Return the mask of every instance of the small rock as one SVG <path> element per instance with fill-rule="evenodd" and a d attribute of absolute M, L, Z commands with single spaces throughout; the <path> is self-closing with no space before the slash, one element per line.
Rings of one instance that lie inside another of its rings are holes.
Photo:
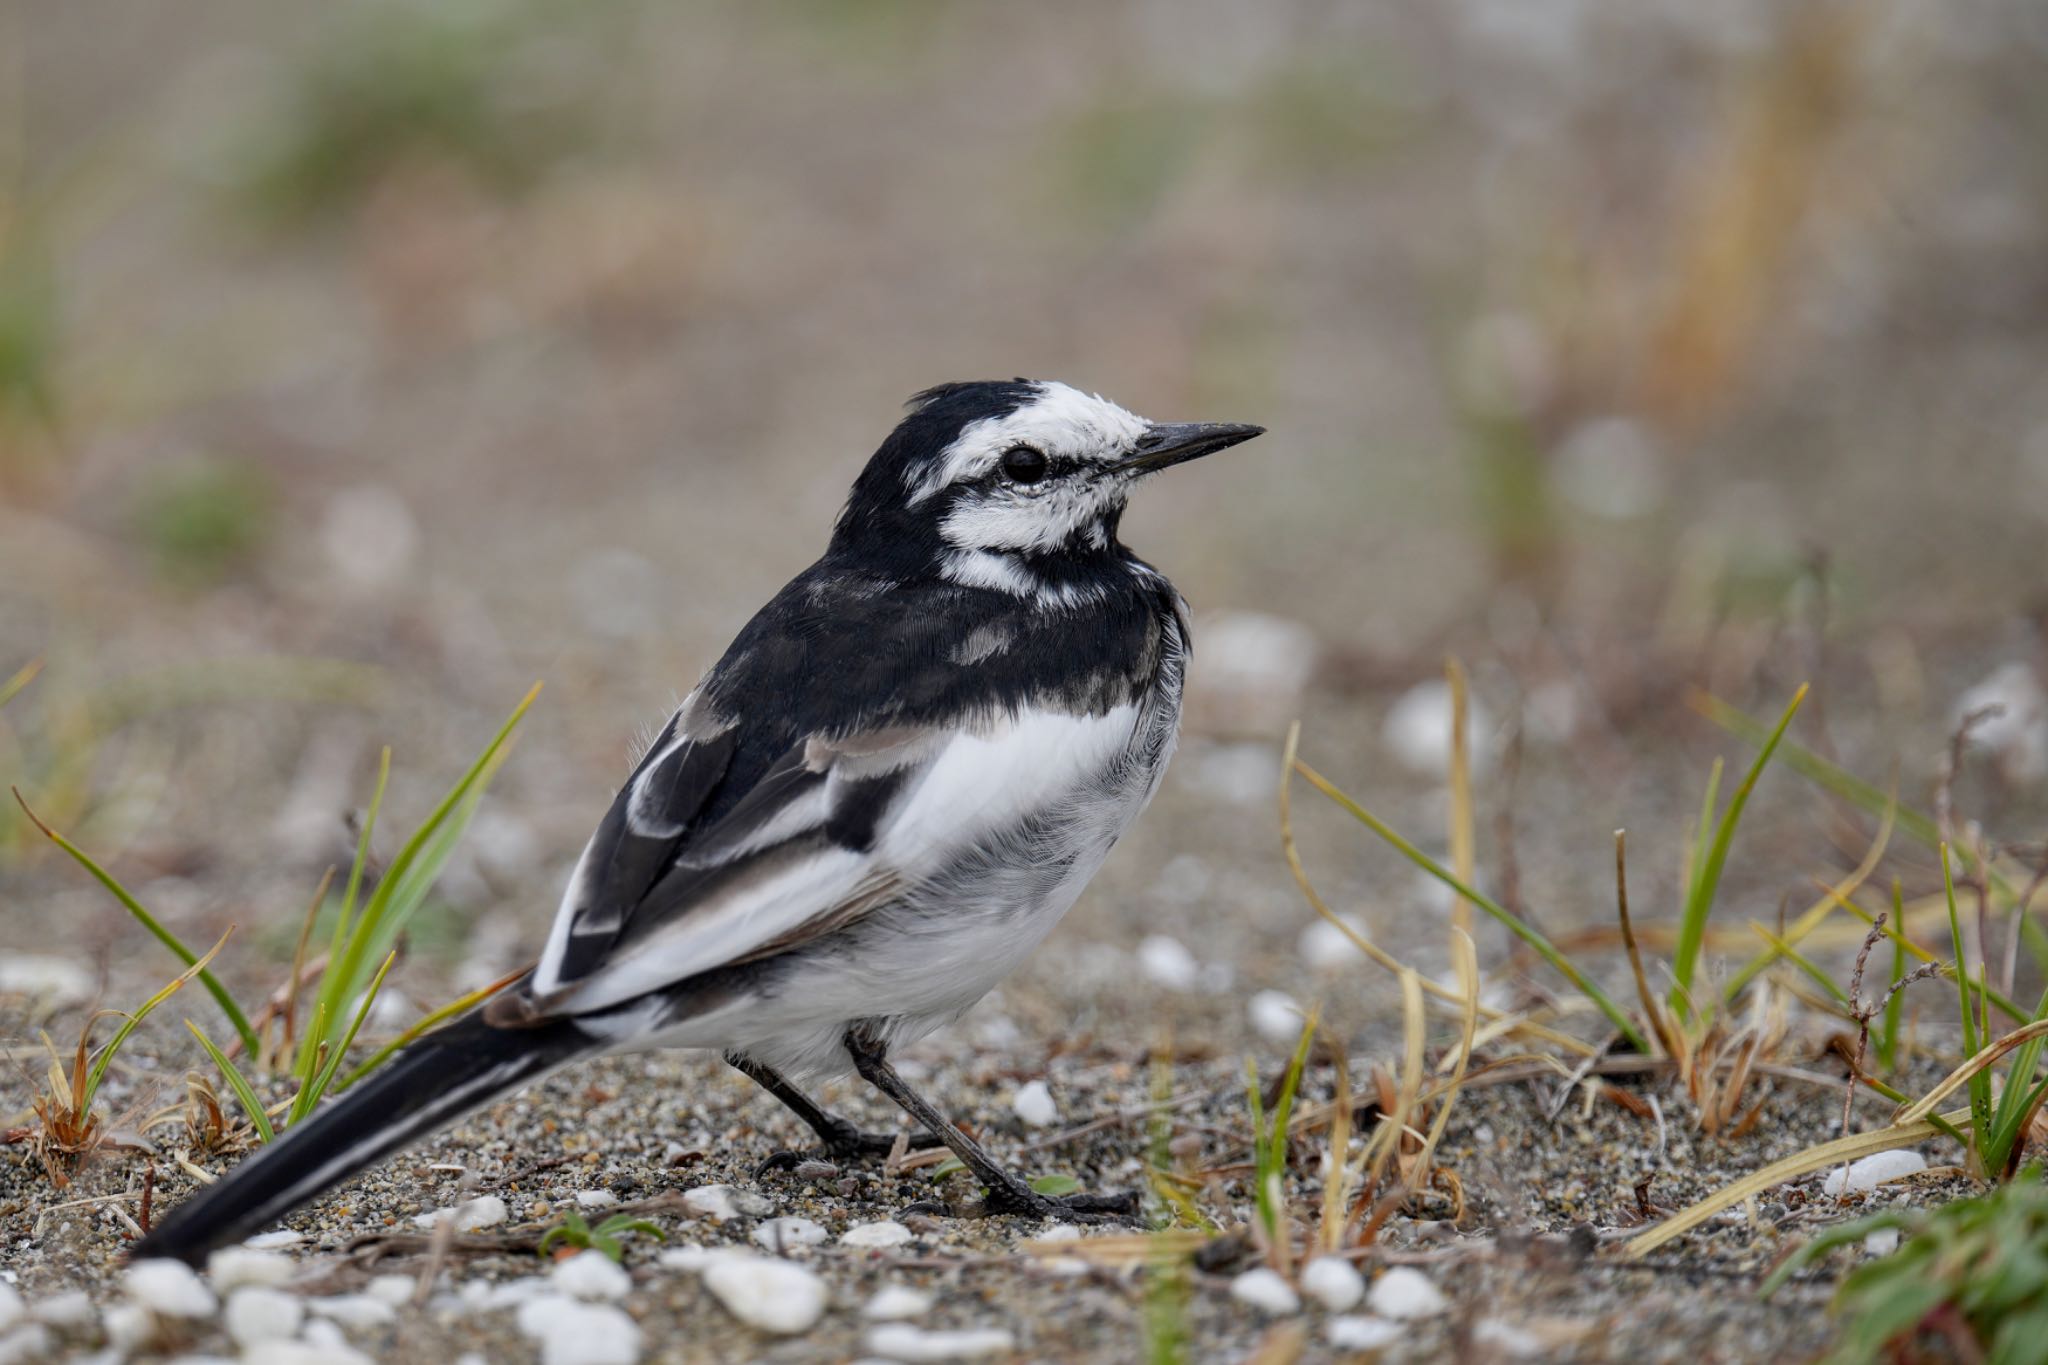
<path fill-rule="evenodd" d="M 123 1288 L 130 1299 L 157 1314 L 173 1318 L 202 1318 L 212 1315 L 218 1307 L 216 1296 L 192 1269 L 181 1262 L 165 1259 L 147 1259 L 129 1266 L 123 1276 Z"/>
<path fill-rule="evenodd" d="M 354 1331 L 368 1330 L 388 1325 L 397 1319 L 392 1306 L 367 1294 L 341 1294 L 305 1301 L 310 1312 L 328 1319 L 346 1329 Z"/>
<path fill-rule="evenodd" d="M 1248 1016 L 1256 1033 L 1270 1042 L 1293 1044 L 1298 1040 L 1306 1016 L 1295 1000 L 1285 992 L 1270 989 L 1255 992 L 1247 1003 Z"/>
<path fill-rule="evenodd" d="M 750 1254 L 733 1247 L 717 1247 L 707 1248 L 694 1243 L 685 1243 L 660 1251 L 655 1259 L 660 1267 L 696 1273 L 715 1261 L 728 1256 Z"/>
<path fill-rule="evenodd" d="M 827 1240 L 828 1232 L 823 1226 L 809 1219 L 794 1216 L 773 1218 L 757 1225 L 750 1234 L 752 1240 L 772 1252 L 780 1252 L 788 1248 L 816 1245 Z"/>
<path fill-rule="evenodd" d="M 131 1301 L 121 1301 L 109 1307 L 103 1317 L 103 1328 L 110 1347 L 120 1356 L 124 1357 L 148 1346 L 153 1340 L 157 1331 L 156 1316 L 143 1304 Z"/>
<path fill-rule="evenodd" d="M 619 1203 L 617 1196 L 608 1190 L 592 1189 L 577 1192 L 575 1198 L 578 1205 L 584 1208 L 605 1208 L 615 1206 Z"/>
<path fill-rule="evenodd" d="M 1191 991 L 1197 987 L 1201 974 L 1201 965 L 1191 951 L 1178 939 L 1162 934 L 1151 934 L 1142 940 L 1137 951 L 1138 965 L 1144 976 L 1153 983 L 1172 990 Z"/>
<path fill-rule="evenodd" d="M 298 1331 L 305 1316 L 304 1306 L 296 1296 L 274 1288 L 257 1285 L 245 1285 L 236 1289 L 228 1296 L 223 1323 L 229 1336 L 245 1350 L 252 1350 L 260 1343 L 292 1338 Z"/>
<path fill-rule="evenodd" d="M 2029 786 L 2048 776 L 2048 697 L 2033 669 L 2024 662 L 2010 662 L 1998 668 L 1987 679 L 1961 694 L 1951 712 L 1952 728 L 1973 712 L 1996 706 L 1997 714 L 1987 716 L 1969 732 L 1970 746 L 1990 752 L 2002 776 L 2012 785 Z"/>
<path fill-rule="evenodd" d="M 207 1274 L 217 1292 L 224 1293 L 245 1285 L 275 1287 L 288 1281 L 296 1271 L 295 1263 L 289 1258 L 274 1252 L 251 1249 L 247 1247 L 227 1247 L 213 1252 L 207 1259 Z"/>
<path fill-rule="evenodd" d="M 281 1229 L 247 1238 L 243 1243 L 244 1247 L 256 1250 L 277 1250 L 297 1245 L 305 1240 L 304 1234 L 292 1229 Z"/>
<path fill-rule="evenodd" d="M 839 1239 L 841 1244 L 859 1248 L 881 1248 L 899 1245 L 911 1240 L 913 1236 L 911 1229 L 891 1219 L 854 1225 L 846 1230 Z"/>
<path fill-rule="evenodd" d="M 1230 1284 L 1231 1297 L 1264 1313 L 1276 1315 L 1292 1314 L 1300 1310 L 1300 1301 L 1293 1288 L 1275 1271 L 1265 1266 L 1241 1273 Z"/>
<path fill-rule="evenodd" d="M 1372 1285 L 1368 1298 L 1368 1305 L 1373 1313 L 1385 1318 L 1401 1320 L 1422 1319 L 1440 1314 L 1448 1308 L 1448 1300 L 1427 1276 L 1411 1267 L 1398 1266 L 1389 1269 Z"/>
<path fill-rule="evenodd" d="M 1297 940 L 1297 950 L 1308 965 L 1317 970 L 1341 970 L 1350 968 L 1365 960 L 1365 955 L 1338 926 L 1319 916 L 1303 929 Z M 1370 941 L 1362 924 L 1354 916 L 1340 916 L 1361 937 Z"/>
<path fill-rule="evenodd" d="M 1919 1153 L 1909 1150 L 1896 1150 L 1876 1153 L 1850 1163 L 1846 1169 L 1838 1167 L 1828 1173 L 1823 1183 L 1824 1194 L 1833 1195 L 1873 1191 L 1880 1185 L 1927 1169 L 1927 1163 Z"/>
<path fill-rule="evenodd" d="M 1325 1338 L 1332 1347 L 1347 1351 L 1370 1351 L 1384 1349 L 1402 1338 L 1404 1331 L 1398 1324 L 1376 1317 L 1361 1315 L 1331 1317 L 1326 1325 Z"/>
<path fill-rule="evenodd" d="M 1880 1228 L 1866 1235 L 1862 1245 L 1866 1254 L 1876 1259 L 1892 1254 L 1897 1248 L 1901 1239 L 1900 1230 L 1896 1228 Z"/>
<path fill-rule="evenodd" d="M 777 1258 L 736 1255 L 716 1260 L 703 1269 L 703 1283 L 737 1319 L 759 1330 L 783 1336 L 803 1332 L 816 1324 L 825 1311 L 828 1290 L 821 1279 L 805 1267 Z"/>
<path fill-rule="evenodd" d="M 864 1338 L 866 1350 L 894 1361 L 915 1363 L 973 1359 L 1010 1354 L 1016 1350 L 1015 1335 L 1005 1328 L 990 1328 L 955 1330 L 927 1330 L 908 1323 L 890 1323 L 869 1329 Z"/>
<path fill-rule="evenodd" d="M 11 1284 L 4 1280 L 0 1280 L 0 1333 L 8 1330 L 22 1320 L 26 1313 L 26 1309 L 19 1293 Z"/>
<path fill-rule="evenodd" d="M 1313 1259 L 1304 1268 L 1300 1277 L 1300 1289 L 1332 1312 L 1346 1312 L 1364 1299 L 1365 1289 L 1363 1277 L 1350 1261 L 1326 1256 Z"/>
<path fill-rule="evenodd" d="M 934 1301 L 932 1296 L 922 1291 L 905 1286 L 893 1285 L 880 1289 L 862 1308 L 862 1316 L 874 1321 L 896 1321 L 923 1316 L 932 1308 Z"/>
<path fill-rule="evenodd" d="M 38 1365 L 55 1358 L 55 1345 L 49 1330 L 44 1324 L 31 1322 L 0 1334 L 0 1365 Z"/>
<path fill-rule="evenodd" d="M 417 1281 L 415 1277 L 401 1274 L 388 1274 L 373 1277 L 367 1284 L 364 1291 L 367 1295 L 396 1309 L 408 1304 L 417 1292 Z"/>
<path fill-rule="evenodd" d="M 25 996 L 45 1009 L 61 1009 L 87 1001 L 93 993 L 94 981 L 92 974 L 80 965 L 59 957 L 11 952 L 0 960 L 0 993 Z"/>
<path fill-rule="evenodd" d="M 509 1208 L 504 1200 L 494 1195 L 484 1195 L 470 1200 L 458 1207 L 438 1209 L 415 1217 L 415 1224 L 423 1229 L 431 1229 L 444 1219 L 451 1219 L 457 1232 L 470 1232 L 504 1223 L 509 1217 Z"/>
<path fill-rule="evenodd" d="M 69 1330 L 82 1328 L 91 1324 L 94 1318 L 94 1308 L 89 1294 L 83 1290 L 69 1290 L 39 1298 L 29 1309 L 30 1315 L 36 1320 L 53 1327 Z M 5 1295 L 12 1292 L 10 1287 L 0 1282 L 0 1320 L 5 1318 Z"/>
<path fill-rule="evenodd" d="M 1500 1319 L 1489 1318 L 1478 1321 L 1473 1330 L 1473 1340 L 1477 1343 L 1489 1346 L 1502 1355 L 1520 1359 L 1543 1357 L 1549 1351 L 1545 1341 L 1535 1333 L 1526 1328 Z"/>
<path fill-rule="evenodd" d="M 1300 622 L 1264 613 L 1231 611 L 1205 614 L 1194 634 L 1202 642 L 1189 671 L 1186 706 L 1191 728 L 1204 733 L 1271 738 L 1300 713 L 1300 702 L 1317 663 L 1318 647 L 1314 631 Z M 1277 781 L 1277 770 L 1268 775 Z"/>
<path fill-rule="evenodd" d="M 710 1185 L 691 1189 L 684 1194 L 683 1203 L 691 1212 L 723 1222 L 740 1215 L 740 1210 L 734 1196 L 736 1192 L 730 1185 Z"/>
<path fill-rule="evenodd" d="M 1396 701 L 1387 713 L 1382 726 L 1383 743 L 1400 763 L 1418 776 L 1441 779 L 1449 775 L 1452 722 L 1452 702 L 1448 682 L 1434 679 L 1416 685 Z M 1488 716 L 1475 698 L 1468 698 L 1467 733 L 1471 773 L 1477 778 L 1491 768 L 1492 734 Z"/>
<path fill-rule="evenodd" d="M 632 1282 L 629 1273 L 599 1250 L 588 1249 L 555 1263 L 549 1280 L 557 1291 L 570 1297 L 588 1301 L 612 1301 L 622 1298 L 630 1291 Z"/>
<path fill-rule="evenodd" d="M 642 1351 L 642 1334 L 637 1324 L 621 1310 L 613 1306 L 590 1304 L 551 1294 L 534 1298 L 520 1308 L 517 1323 L 520 1333 L 540 1343 L 542 1365 L 635 1365 Z"/>
<path fill-rule="evenodd" d="M 1051 1126 L 1059 1120 L 1058 1108 L 1045 1081 L 1033 1080 L 1020 1087 L 1015 1094 L 1012 1103 L 1013 1112 L 1028 1126 L 1040 1128 Z"/>

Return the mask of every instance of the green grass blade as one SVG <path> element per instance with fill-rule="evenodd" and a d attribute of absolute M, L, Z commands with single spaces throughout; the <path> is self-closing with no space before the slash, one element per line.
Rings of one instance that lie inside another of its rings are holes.
<path fill-rule="evenodd" d="M 1902 990 L 1890 989 L 1882 1014 L 1882 1020 L 1877 1040 L 1879 1060 L 1887 1071 L 1897 1066 L 1897 1043 L 1904 1003 Z M 1906 973 L 1906 952 L 1900 941 L 1894 938 L 1891 943 L 1892 957 L 1887 988 L 1896 988 Z M 1899 879 L 1895 877 L 1892 884 L 1893 912 L 1889 923 L 1896 924 L 1903 919 L 1902 889 Z"/>
<path fill-rule="evenodd" d="M 197 1026 L 188 1019 L 186 1025 L 210 1057 L 227 1082 L 248 1115 L 262 1142 L 269 1143 L 276 1139 L 273 1124 L 247 1078 L 221 1050 L 217 1048 Z"/>
<path fill-rule="evenodd" d="M 335 1093 L 341 1093 L 388 1060 L 393 1054 L 437 1026 L 485 1001 L 528 973 L 522 968 L 440 1007 L 424 1016 L 396 1038 L 382 1046 L 335 1087 Z"/>
<path fill-rule="evenodd" d="M 10 789 L 30 821 L 47 837 L 67 853 L 108 890 L 146 930 L 189 967 L 199 963 L 199 957 L 151 915 L 124 886 L 80 848 L 41 820 L 28 805 L 18 789 Z M 255 1056 L 260 1049 L 259 1041 L 245 1014 L 210 971 L 201 970 L 199 979 L 235 1029 L 249 1055 Z"/>
<path fill-rule="evenodd" d="M 0 684 L 0 707 L 4 707 L 27 687 L 44 667 L 44 660 L 35 657 Z"/>
<path fill-rule="evenodd" d="M 1627 1014 L 1539 931 L 1483 893 L 1467 885 L 1306 764 L 1296 760 L 1295 771 L 1422 870 L 1441 881 L 1478 906 L 1537 953 L 1587 999 L 1592 1002 L 1636 1051 L 1647 1054 L 1652 1050 L 1645 1036 Z"/>
<path fill-rule="evenodd" d="M 1724 810 L 1703 859 L 1697 860 L 1681 922 L 1672 964 L 1675 982 L 1669 1001 L 1675 1009 L 1685 1009 L 1683 998 L 1691 993 L 1706 926 L 1734 835 L 1747 801 L 1807 694 L 1810 685 L 1802 683 Z"/>
<path fill-rule="evenodd" d="M 1725 772 L 1725 761 L 1717 755 L 1711 767 L 1692 841 L 1686 849 L 1681 879 L 1686 886 L 1688 902 L 1697 883 L 1701 863 L 1710 841 L 1714 816 L 1718 808 L 1718 791 Z"/>
<path fill-rule="evenodd" d="M 1773 949 L 1774 954 L 1792 962 L 1827 995 L 1846 1010 L 1854 1010 L 1855 1006 L 1845 991 L 1822 969 L 1799 951 L 1797 947 L 1759 922 L 1751 921 L 1751 929 Z"/>
<path fill-rule="evenodd" d="M 1954 957 L 1955 974 L 1958 980 L 1959 1005 L 1964 1041 L 1963 1056 L 1974 1056 L 1981 1047 L 1969 989 L 1969 974 L 1953 882 L 1949 846 L 1944 842 L 1939 848 Z M 1987 1132 L 1990 1114 L 1989 1094 L 1990 1076 L 1986 1071 L 1977 1071 L 1968 1080 L 1975 1145 L 1980 1145 Z"/>
<path fill-rule="evenodd" d="M 312 1109 L 331 1084 L 362 1024 L 373 1006 L 386 975 L 395 961 L 396 953 L 392 952 L 384 960 L 370 984 L 345 1034 L 331 1051 L 311 1086 L 303 1088 L 292 1103 L 291 1118 L 295 1123 Z"/>
<path fill-rule="evenodd" d="M 135 1011 L 124 1016 L 122 1023 L 91 1065 L 77 1106 L 80 1113 L 89 1112 L 102 1079 L 115 1054 L 133 1031 L 155 1009 L 190 981 L 220 952 L 234 931 L 232 925 L 206 954 L 150 997 Z"/>
<path fill-rule="evenodd" d="M 358 845 L 345 886 L 343 897 L 330 942 L 330 963 L 338 961 L 352 924 L 369 856 L 373 835 L 389 780 L 391 752 L 388 745 L 381 750 L 378 773 L 359 836 Z"/>

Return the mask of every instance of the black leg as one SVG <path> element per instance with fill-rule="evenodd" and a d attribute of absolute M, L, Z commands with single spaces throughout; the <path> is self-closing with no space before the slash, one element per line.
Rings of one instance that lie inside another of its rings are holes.
<path fill-rule="evenodd" d="M 1071 1196 L 1061 1199 L 1039 1194 L 1018 1177 L 1002 1168 L 977 1144 L 909 1087 L 886 1059 L 881 1048 L 855 1030 L 850 1030 L 844 1042 L 860 1075 L 891 1098 L 953 1152 L 987 1189 L 984 1210 L 989 1213 L 1011 1213 L 1076 1222 L 1108 1221 L 1112 1215 L 1135 1213 L 1137 1201 L 1131 1196 Z"/>
<path fill-rule="evenodd" d="M 737 1053 L 726 1053 L 725 1060 L 780 1101 L 818 1135 L 825 1156 L 840 1159 L 887 1155 L 895 1147 L 896 1135 L 864 1133 L 852 1123 L 821 1108 L 777 1072 Z M 757 1169 L 757 1175 L 770 1170 L 793 1168 L 803 1159 L 803 1154 L 786 1150 L 773 1153 Z M 908 1139 L 912 1149 L 936 1147 L 938 1138 L 916 1133 Z"/>

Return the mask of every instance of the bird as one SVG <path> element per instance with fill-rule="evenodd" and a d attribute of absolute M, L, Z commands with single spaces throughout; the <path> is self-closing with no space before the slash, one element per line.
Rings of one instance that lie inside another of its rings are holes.
<path fill-rule="evenodd" d="M 253 1234 L 348 1178 L 482 1106 L 593 1055 L 669 1047 L 713 1050 L 798 1115 L 833 1160 L 887 1154 L 897 1142 L 820 1108 L 805 1087 L 853 1072 L 894 1101 L 921 1129 L 918 1146 L 946 1145 L 984 1187 L 979 1213 L 1101 1222 L 1135 1207 L 1129 1196 L 1038 1193 L 907 1084 L 890 1057 L 960 1017 L 1023 960 L 1063 916 L 1158 787 L 1176 743 L 1191 636 L 1186 602 L 1167 578 L 1120 542 L 1119 518 L 1142 479 L 1263 434 L 1255 424 L 1154 423 L 1067 383 L 1019 380 L 948 383 L 920 392 L 856 477 L 823 553 L 755 614 L 646 747 L 574 865 L 536 966 L 481 1007 L 427 1035 L 158 1221 L 129 1254 L 202 1263 L 210 1250 Z"/>

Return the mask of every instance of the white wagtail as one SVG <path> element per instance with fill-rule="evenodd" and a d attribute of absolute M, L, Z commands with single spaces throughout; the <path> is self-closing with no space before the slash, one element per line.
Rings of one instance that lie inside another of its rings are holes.
<path fill-rule="evenodd" d="M 820 1110 L 796 1083 L 857 1070 L 960 1158 L 986 1188 L 985 1211 L 1071 1219 L 1101 1216 L 1115 1201 L 1044 1197 L 1005 1169 L 904 1083 L 888 1056 L 960 1017 L 1049 933 L 1155 790 L 1176 741 L 1189 630 L 1180 594 L 1116 538 L 1128 494 L 1143 476 L 1258 436 L 1256 425 L 1152 423 L 1063 384 L 1020 381 L 947 384 L 922 393 L 856 479 L 825 555 L 763 607 L 668 721 L 613 802 L 574 869 L 538 966 L 483 1008 L 412 1045 L 378 1072 L 162 1220 L 133 1254 L 199 1260 L 429 1132 L 582 1056 L 655 1047 L 712 1048 L 790 1107 L 838 1158 L 888 1151 L 894 1142 Z"/>

